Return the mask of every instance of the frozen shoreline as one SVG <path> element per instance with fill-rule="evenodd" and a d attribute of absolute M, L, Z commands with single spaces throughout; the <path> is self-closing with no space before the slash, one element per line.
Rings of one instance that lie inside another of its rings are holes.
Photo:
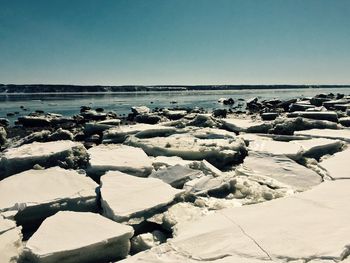
<path fill-rule="evenodd" d="M 15 127 L 4 119 L 0 119 L 0 200 L 7 200 L 0 203 L 0 262 L 88 262 L 91 254 L 96 262 L 113 262 L 126 257 L 125 262 L 304 262 L 346 262 L 349 253 L 350 215 L 349 172 L 346 168 L 350 155 L 350 96 L 342 94 L 320 94 L 311 98 L 281 100 L 275 99 L 262 101 L 257 98 L 246 100 L 243 107 L 233 108 L 240 102 L 227 98 L 221 99 L 222 107 L 211 111 L 199 108 L 185 108 L 151 109 L 145 106 L 132 108 L 128 116 L 119 116 L 118 113 L 82 106 L 79 114 L 69 117 L 41 111 L 19 118 Z M 94 229 L 94 235 L 85 229 Z"/>

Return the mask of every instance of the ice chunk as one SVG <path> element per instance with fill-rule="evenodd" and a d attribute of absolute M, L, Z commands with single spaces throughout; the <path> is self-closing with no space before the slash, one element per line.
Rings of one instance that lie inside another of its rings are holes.
<path fill-rule="evenodd" d="M 183 192 L 174 188 L 160 180 L 155 178 L 141 178 L 115 171 L 110 171 L 101 177 L 101 199 L 104 214 L 108 217 L 118 222 L 126 221 L 133 217 L 142 217 L 146 218 L 150 216 L 173 201 L 175 197 L 176 197 Z"/>
<path fill-rule="evenodd" d="M 298 191 L 303 191 L 321 183 L 321 177 L 313 171 L 295 162 L 289 158 L 282 155 L 280 156 L 274 156 L 262 153 L 255 153 L 251 152 L 244 160 L 243 164 L 236 169 L 236 175 L 244 175 L 248 177 L 262 182 L 275 188 L 286 187 L 290 187 Z"/>
<path fill-rule="evenodd" d="M 255 120 L 241 119 L 231 119 L 225 118 L 227 119 L 221 119 L 224 128 L 230 131 L 237 132 L 261 133 L 267 133 L 269 129 L 273 128 L 272 127 L 272 123 L 271 122 L 267 122 Z"/>
<path fill-rule="evenodd" d="M 156 169 L 158 169 L 163 166 L 167 166 L 166 167 L 170 166 L 179 165 L 186 166 L 190 166 L 196 161 L 191 161 L 185 160 L 179 157 L 175 156 L 159 156 L 155 157 L 151 157 L 153 165 Z"/>
<path fill-rule="evenodd" d="M 303 140 L 298 140 L 290 141 L 290 143 L 293 143 L 302 147 L 303 151 L 303 155 L 307 157 L 317 158 L 317 159 L 326 154 L 331 154 L 338 151 L 343 145 L 343 144 L 340 140 L 336 140 L 321 138 L 311 138 L 313 139 Z"/>
<path fill-rule="evenodd" d="M 146 139 L 140 139 L 135 137 L 131 137 L 125 142 L 128 144 L 133 146 L 140 147 L 148 154 L 154 156 L 177 156 L 189 160 L 201 160 L 205 159 L 214 165 L 219 168 L 223 168 L 239 162 L 243 159 L 246 154 L 246 148 L 243 140 L 237 139 L 199 139 L 187 134 L 175 134 L 167 137 L 158 137 Z"/>
<path fill-rule="evenodd" d="M 53 262 L 67 263 L 80 262 L 108 262 L 124 258 L 128 255 L 130 247 L 130 243 L 129 239 L 133 236 L 133 231 L 132 227 L 117 223 L 100 215 L 92 213 L 74 212 L 63 211 L 56 214 L 46 219 L 40 227 L 28 241 L 24 250 L 24 257 L 30 262 L 50 263 Z"/>
<path fill-rule="evenodd" d="M 197 195 L 203 195 L 220 196 L 220 197 L 228 195 L 233 189 L 234 183 L 235 185 L 235 180 L 233 176 L 229 174 L 224 174 L 224 175 L 216 177 L 208 176 L 200 177 L 192 180 L 188 182 L 184 185 L 184 189 Z"/>
<path fill-rule="evenodd" d="M 301 131 L 295 132 L 296 135 L 309 136 L 309 137 L 322 138 L 337 139 L 342 140 L 348 142 L 350 142 L 350 129 L 340 129 L 336 130 L 328 129 L 310 129 L 312 130 Z"/>
<path fill-rule="evenodd" d="M 18 211 L 15 217 L 18 224 L 32 224 L 39 223 L 47 217 L 61 210 L 86 211 L 98 211 L 96 197 L 97 199 L 96 189 L 98 186 L 93 180 L 73 170 L 66 170 L 58 167 L 54 167 L 44 170 L 29 170 L 12 176 L 0 181 L 0 212 L 9 211 Z"/>
<path fill-rule="evenodd" d="M 156 171 L 152 172 L 152 174 L 148 177 L 153 178 L 157 178 L 171 185 L 172 187 L 177 188 L 182 188 L 185 183 L 186 182 L 190 180 L 204 176 L 204 175 L 201 171 L 192 169 L 184 166 L 179 165 L 175 165 L 164 169 L 160 169 Z"/>
<path fill-rule="evenodd" d="M 0 146 L 4 145 L 6 141 L 7 134 L 6 131 L 4 127 L 0 126 Z"/>
<path fill-rule="evenodd" d="M 187 113 L 187 111 L 185 110 L 172 110 L 164 109 L 163 112 L 164 115 L 171 120 L 177 120 L 183 118 Z"/>
<path fill-rule="evenodd" d="M 280 118 L 276 119 L 274 123 L 274 127 L 269 131 L 270 133 L 287 135 L 291 135 L 296 131 L 306 130 L 311 129 L 337 129 L 338 127 L 337 123 L 332 122 L 324 120 L 315 120 L 299 117 L 295 118 L 287 118 L 289 119 Z"/>
<path fill-rule="evenodd" d="M 297 160 L 301 158 L 303 153 L 303 149 L 300 145 L 287 142 L 276 141 L 263 139 L 264 140 L 259 140 L 251 141 L 249 144 L 248 150 L 251 151 L 257 152 L 268 153 L 272 155 L 284 155 L 294 160 Z"/>
<path fill-rule="evenodd" d="M 142 114 L 146 114 L 150 113 L 151 110 L 146 106 L 135 106 L 131 108 L 131 109 L 133 113 L 133 114 L 137 115 Z"/>
<path fill-rule="evenodd" d="M 151 233 L 147 233 L 141 234 L 132 238 L 131 243 L 131 252 L 133 253 L 137 253 L 151 248 L 157 246 L 166 241 L 166 236 L 160 231 L 156 230 Z"/>
<path fill-rule="evenodd" d="M 84 133 L 88 135 L 89 135 L 102 132 L 105 130 L 112 128 L 116 126 L 119 126 L 121 121 L 120 119 L 107 119 L 109 120 L 105 120 L 97 122 L 91 122 L 85 123 L 84 128 Z"/>
<path fill-rule="evenodd" d="M 90 157 L 89 163 L 88 170 L 89 175 L 96 176 L 100 175 L 107 171 L 112 170 L 116 170 L 129 173 L 135 175 L 144 177 L 150 174 L 153 168 L 151 159 L 148 157 L 142 149 L 124 145 L 107 144 L 109 145 L 100 145 L 89 149 L 88 153 Z"/>
<path fill-rule="evenodd" d="M 339 121 L 338 120 L 338 116 L 336 112 L 330 111 L 296 111 L 288 114 L 288 117 L 302 117 L 312 119 L 321 120 L 325 120 L 335 122 Z"/>
<path fill-rule="evenodd" d="M 339 152 L 322 160 L 319 165 L 328 172 L 328 174 L 331 178 L 336 179 L 349 179 L 350 177 L 350 171 L 348 166 L 347 166 L 350 159 L 350 148 L 347 149 L 341 152 Z"/>
<path fill-rule="evenodd" d="M 191 221 L 194 221 L 207 214 L 207 210 L 197 207 L 190 203 L 185 202 L 183 203 L 178 203 L 170 207 L 163 215 L 163 227 L 169 231 L 173 231 L 173 234 L 175 237 L 176 233 L 176 225 Z"/>
<path fill-rule="evenodd" d="M 142 124 L 138 124 L 134 125 L 122 126 L 118 127 L 109 129 L 103 132 L 103 143 L 119 143 L 124 142 L 127 137 L 131 135 L 137 134 L 137 137 L 143 138 L 161 136 L 166 136 L 172 134 L 176 132 L 176 128 L 158 125 Z"/>
<path fill-rule="evenodd" d="M 59 165 L 68 168 L 76 168 L 86 164 L 88 155 L 84 147 L 81 143 L 65 140 L 60 141 L 46 142 L 45 143 L 35 142 L 23 145 L 17 148 L 9 148 L 0 155 L 0 179 L 19 172 L 30 169 L 36 164 L 45 167 L 50 167 Z"/>
<path fill-rule="evenodd" d="M 202 129 L 197 129 L 190 133 L 195 137 L 201 139 L 227 139 L 234 138 L 236 137 L 235 133 L 227 131 L 222 129 L 212 128 L 200 128 Z"/>

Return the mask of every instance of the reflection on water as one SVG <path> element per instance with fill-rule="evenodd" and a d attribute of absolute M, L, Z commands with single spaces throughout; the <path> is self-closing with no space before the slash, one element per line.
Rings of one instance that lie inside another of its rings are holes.
<path fill-rule="evenodd" d="M 6 117 L 7 113 L 19 112 L 17 116 L 7 118 L 15 119 L 19 116 L 28 114 L 28 112 L 39 110 L 58 113 L 68 116 L 79 113 L 80 106 L 85 105 L 93 107 L 101 107 L 108 111 L 112 110 L 120 114 L 125 114 L 130 112 L 130 106 L 145 105 L 151 108 L 160 107 L 173 107 L 172 101 L 177 101 L 176 107 L 193 107 L 197 106 L 209 109 L 225 107 L 217 103 L 218 99 L 224 97 L 231 97 L 234 99 L 247 99 L 253 97 L 257 97 L 261 99 L 268 99 L 275 98 L 286 99 L 296 97 L 303 97 L 313 96 L 319 93 L 339 93 L 350 94 L 350 88 L 306 88 L 304 89 L 256 89 L 244 90 L 200 91 L 181 91 L 159 92 L 118 93 L 77 93 L 71 94 L 67 93 L 37 94 L 0 94 L 0 117 Z M 27 111 L 22 111 L 21 106 L 29 110 Z"/>

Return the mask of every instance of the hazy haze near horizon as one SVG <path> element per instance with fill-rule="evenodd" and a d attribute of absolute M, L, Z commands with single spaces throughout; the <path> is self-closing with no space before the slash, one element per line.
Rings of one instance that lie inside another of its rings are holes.
<path fill-rule="evenodd" d="M 219 0 L 215 1 L 209 0 L 117 0 L 96 1 L 84 0 L 36 0 L 32 1 L 20 0 L 0 0 L 0 83 L 34 83 L 119 85 L 136 84 L 148 85 L 157 84 L 336 84 L 350 84 L 350 0 L 327 0 Z"/>

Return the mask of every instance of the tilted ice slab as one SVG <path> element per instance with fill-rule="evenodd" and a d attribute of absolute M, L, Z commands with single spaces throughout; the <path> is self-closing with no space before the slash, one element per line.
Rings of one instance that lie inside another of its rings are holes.
<path fill-rule="evenodd" d="M 335 130 L 331 129 L 313 129 L 309 130 L 301 131 L 296 131 L 295 133 L 296 135 L 300 135 L 318 138 L 322 138 L 337 139 L 342 140 L 348 142 L 350 142 L 350 129 L 339 129 Z"/>
<path fill-rule="evenodd" d="M 110 171 L 101 177 L 101 199 L 104 215 L 118 222 L 126 221 L 133 217 L 148 217 L 174 200 L 174 198 L 183 192 L 174 188 L 160 180 L 155 178 L 141 178 L 115 171 Z"/>
<path fill-rule="evenodd" d="M 144 138 L 160 136 L 166 136 L 172 134 L 176 132 L 176 127 L 170 127 L 158 125 L 142 124 L 137 124 L 135 125 L 125 125 L 114 128 L 109 129 L 103 132 L 103 143 L 119 143 L 124 142 L 127 137 L 131 135 L 135 135 L 140 138 Z"/>
<path fill-rule="evenodd" d="M 193 136 L 186 134 L 176 134 L 166 137 L 158 137 L 145 139 L 141 139 L 134 137 L 130 137 L 126 142 L 127 144 L 141 148 L 148 154 L 154 156 L 177 156 L 187 160 L 201 160 L 205 159 L 217 167 L 220 168 L 240 162 L 244 157 L 246 153 L 246 148 L 243 140 L 239 139 L 199 139 Z"/>
<path fill-rule="evenodd" d="M 178 188 L 182 188 L 185 183 L 190 180 L 204 176 L 204 175 L 201 171 L 192 169 L 185 166 L 177 165 L 162 169 L 160 169 L 156 171 L 153 171 L 149 178 L 157 178 L 161 180 L 166 183 L 170 184 L 173 187 Z"/>
<path fill-rule="evenodd" d="M 215 196 L 219 195 L 227 195 L 227 192 L 231 190 L 234 184 L 235 180 L 233 176 L 229 174 L 227 174 L 215 177 L 211 176 L 205 176 L 197 178 L 187 182 L 184 186 L 184 189 L 197 195 L 211 195 Z"/>
<path fill-rule="evenodd" d="M 275 141 L 271 140 L 264 139 L 260 140 L 250 141 L 248 149 L 250 151 L 265 153 L 268 153 L 274 155 L 284 155 L 294 160 L 297 160 L 301 158 L 303 153 L 303 149 L 300 145 L 287 142 Z"/>
<path fill-rule="evenodd" d="M 343 146 L 343 142 L 339 140 L 330 139 L 322 138 L 311 138 L 313 139 L 303 140 L 294 140 L 289 142 L 301 146 L 303 150 L 303 155 L 307 157 L 319 158 L 323 155 L 333 153 L 337 151 Z"/>
<path fill-rule="evenodd" d="M 125 145 L 118 145 L 112 144 L 104 145 L 102 144 L 98 146 L 93 147 L 88 150 L 89 157 L 90 157 L 88 169 L 88 173 L 95 175 L 100 175 L 107 171 L 112 170 L 116 170 L 129 173 L 134 175 L 141 176 L 146 176 L 150 174 L 153 168 L 151 159 L 147 155 L 142 149 L 129 146 Z"/>
<path fill-rule="evenodd" d="M 97 211 L 96 190 L 98 186 L 93 180 L 88 177 L 73 170 L 66 170 L 58 167 L 54 167 L 44 170 L 29 170 L 12 176 L 0 181 L 0 212 L 9 211 L 18 211 L 15 217 L 18 224 L 38 223 L 45 218 L 61 210 L 86 211 Z"/>
<path fill-rule="evenodd" d="M 237 132 L 241 132 L 262 133 L 267 133 L 267 132 L 271 127 L 272 129 L 272 123 L 270 122 L 266 122 L 257 120 L 237 119 L 230 119 L 226 118 L 221 120 L 224 128 L 230 131 Z"/>
<path fill-rule="evenodd" d="M 226 130 L 214 128 L 202 128 L 198 129 L 194 129 L 193 131 L 190 131 L 190 134 L 197 138 L 202 139 L 231 139 L 236 137 L 235 133 Z"/>
<path fill-rule="evenodd" d="M 291 117 L 301 117 L 319 120 L 326 120 L 334 122 L 337 122 L 338 120 L 338 116 L 336 112 L 332 111 L 323 111 L 319 112 L 315 111 L 314 112 L 310 111 L 296 111 L 292 113 L 289 113 L 288 116 Z"/>
<path fill-rule="evenodd" d="M 185 160 L 179 157 L 175 156 L 158 156 L 156 157 L 150 157 L 152 161 L 153 166 L 157 169 L 163 166 L 167 166 L 165 167 L 171 166 L 180 165 L 188 167 L 195 163 L 197 161 L 191 161 Z"/>
<path fill-rule="evenodd" d="M 313 171 L 299 164 L 287 157 L 282 155 L 278 156 L 273 156 L 268 154 L 251 152 L 244 160 L 243 164 L 236 169 L 236 175 L 244 175 L 250 178 L 274 187 L 289 187 L 298 191 L 303 191 L 321 183 L 321 177 Z"/>
<path fill-rule="evenodd" d="M 350 147 L 345 150 L 337 153 L 332 156 L 330 156 L 327 158 L 322 160 L 319 164 L 322 168 L 326 170 L 329 176 L 334 179 L 350 179 L 350 170 L 348 166 L 348 164 L 350 160 Z"/>
<path fill-rule="evenodd" d="M 22 243 L 22 239 L 21 228 L 16 226 L 15 222 L 10 220 L 5 219 L 4 220 L 0 214 L 0 262 L 9 263 L 16 263 L 22 251 L 23 246 Z"/>
<path fill-rule="evenodd" d="M 120 119 L 110 119 L 106 120 L 97 122 L 91 122 L 85 123 L 84 128 L 84 133 L 90 135 L 88 134 L 92 134 L 102 132 L 105 130 L 112 128 L 116 126 L 119 126 L 121 121 Z"/>
<path fill-rule="evenodd" d="M 45 142 L 46 143 L 35 142 L 21 146 L 17 148 L 9 148 L 0 155 L 0 179 L 16 173 L 31 169 L 36 163 L 44 167 L 50 167 L 63 164 L 67 167 L 72 168 L 78 167 L 78 166 L 87 162 L 87 151 L 81 143 L 65 140 L 61 141 Z"/>
<path fill-rule="evenodd" d="M 108 262 L 126 257 L 130 248 L 130 243 L 129 239 L 133 236 L 133 231 L 132 227 L 117 223 L 98 214 L 90 213 L 64 211 L 56 214 L 46 219 L 40 227 L 28 241 L 24 250 L 25 257 L 29 262 L 50 263 L 58 262 L 63 263 L 86 262 Z"/>
<path fill-rule="evenodd" d="M 129 258 L 121 262 L 168 262 L 206 262 L 292 262 L 310 262 L 317 262 L 317 259 L 328 259 L 337 262 L 346 256 L 347 246 L 349 244 L 350 228 L 349 222 L 350 218 L 350 197 L 349 193 L 350 181 L 343 180 L 341 181 L 326 182 L 309 191 L 259 204 L 227 209 L 202 217 L 198 220 L 178 225 L 177 230 L 177 236 L 165 244 L 148 251 Z"/>

